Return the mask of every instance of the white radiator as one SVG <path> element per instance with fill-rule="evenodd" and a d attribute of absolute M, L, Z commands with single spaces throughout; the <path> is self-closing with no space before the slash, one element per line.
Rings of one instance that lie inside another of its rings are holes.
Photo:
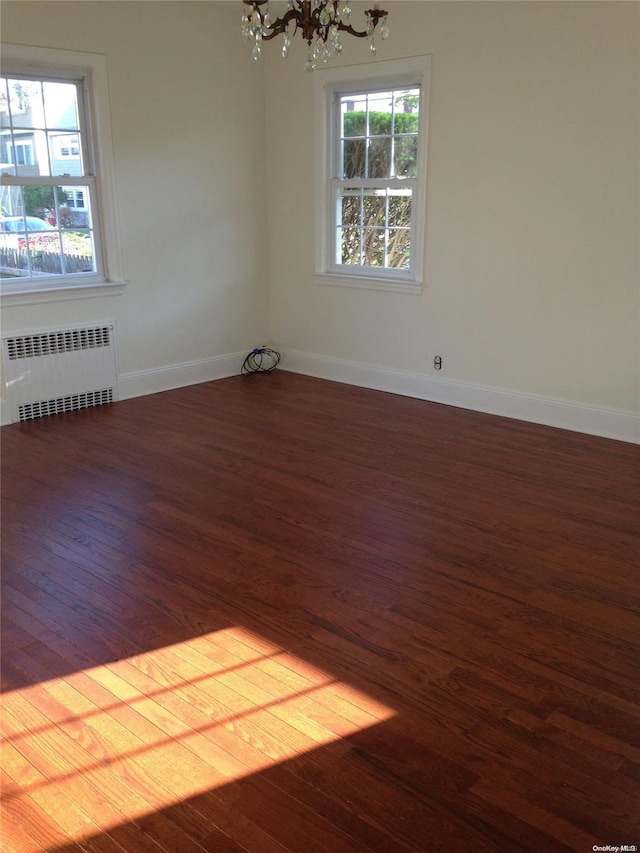
<path fill-rule="evenodd" d="M 24 421 L 49 415 L 110 403 L 117 399 L 117 381 L 114 324 L 103 324 L 90 327 L 76 327 L 2 337 L 2 354 L 7 397 L 11 410 L 11 422 Z"/>

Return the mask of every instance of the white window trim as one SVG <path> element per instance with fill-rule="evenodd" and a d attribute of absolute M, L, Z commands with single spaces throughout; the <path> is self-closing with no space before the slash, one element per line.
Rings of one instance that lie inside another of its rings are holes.
<path fill-rule="evenodd" d="M 383 61 L 339 68 L 326 68 L 314 70 L 315 110 L 317 122 L 316 142 L 319 147 L 316 159 L 316 283 L 322 284 L 391 291 L 402 293 L 421 293 L 425 279 L 427 157 L 431 56 L 426 55 L 397 60 Z M 347 92 L 360 86 L 372 90 L 405 85 L 410 83 L 421 85 L 421 98 L 419 123 L 418 182 L 414 203 L 415 213 L 412 249 L 413 259 L 413 270 L 412 274 L 384 269 L 358 267 L 337 271 L 331 261 L 331 191 L 333 144 L 335 138 L 333 96 L 342 90 Z"/>
<path fill-rule="evenodd" d="M 48 76 L 54 71 L 63 71 L 87 78 L 90 86 L 90 114 L 87 118 L 88 131 L 93 141 L 96 186 L 98 195 L 99 223 L 98 243 L 101 247 L 103 271 L 101 278 L 86 281 L 73 277 L 50 279 L 44 284 L 18 279 L 14 282 L 3 281 L 0 300 L 3 307 L 82 298 L 110 296 L 122 293 L 127 283 L 124 276 L 123 259 L 117 213 L 114 158 L 112 139 L 106 55 L 1 43 L 3 72 L 6 65 L 6 73 L 21 73 Z"/>

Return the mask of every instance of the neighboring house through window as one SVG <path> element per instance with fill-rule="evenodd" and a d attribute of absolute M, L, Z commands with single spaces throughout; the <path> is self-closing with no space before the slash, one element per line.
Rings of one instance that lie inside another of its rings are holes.
<path fill-rule="evenodd" d="M 318 272 L 336 279 L 336 283 L 414 291 L 420 289 L 423 280 L 426 180 L 426 146 L 429 84 L 429 57 L 316 71 L 316 95 L 322 133 L 321 143 Z"/>
<path fill-rule="evenodd" d="M 0 273 L 3 299 L 45 294 L 48 298 L 72 289 L 76 295 L 97 295 L 123 287 L 121 258 L 115 215 L 105 61 L 101 56 L 3 44 L 0 84 Z"/>

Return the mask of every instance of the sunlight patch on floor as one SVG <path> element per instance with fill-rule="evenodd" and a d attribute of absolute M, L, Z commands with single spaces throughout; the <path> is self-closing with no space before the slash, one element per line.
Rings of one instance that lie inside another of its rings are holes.
<path fill-rule="evenodd" d="M 199 794 L 215 797 L 216 788 L 341 739 L 390 718 L 395 713 L 390 708 L 242 627 L 234 627 L 5 693 L 2 698 L 3 850 L 36 853 L 91 836 Z"/>

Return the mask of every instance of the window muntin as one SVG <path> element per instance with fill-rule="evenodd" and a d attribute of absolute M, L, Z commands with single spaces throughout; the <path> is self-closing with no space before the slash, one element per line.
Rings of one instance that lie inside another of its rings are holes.
<path fill-rule="evenodd" d="M 331 181 L 331 210 L 333 214 L 332 267 L 347 272 L 377 271 L 391 277 L 405 277 L 415 274 L 412 262 L 412 246 L 416 224 L 414 197 L 417 188 L 421 89 L 418 84 L 370 91 L 353 90 L 335 93 L 333 105 L 334 149 L 333 177 Z"/>
<path fill-rule="evenodd" d="M 17 281 L 46 285 L 59 278 L 78 280 L 95 278 L 102 270 L 96 228 L 96 180 L 90 155 L 91 147 L 86 128 L 83 79 L 59 79 L 42 76 L 0 76 L 0 149 L 2 180 L 0 188 L 0 277 L 4 285 Z M 79 198 L 83 203 L 83 210 L 77 210 Z M 42 223 L 39 231 L 33 224 Z"/>

